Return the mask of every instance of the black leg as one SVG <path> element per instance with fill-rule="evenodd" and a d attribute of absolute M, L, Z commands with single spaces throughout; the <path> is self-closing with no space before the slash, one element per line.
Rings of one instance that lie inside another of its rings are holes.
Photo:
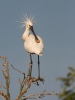
<path fill-rule="evenodd" d="M 38 79 L 44 83 L 44 79 L 40 77 L 40 65 L 39 54 L 38 57 Z"/>
<path fill-rule="evenodd" d="M 32 61 L 32 57 L 30 53 L 30 65 L 31 69 L 30 72 L 30 76 L 32 73 L 32 66 L 33 62 Z"/>
<path fill-rule="evenodd" d="M 28 75 L 31 76 L 32 70 L 32 66 L 33 62 L 32 61 L 32 57 L 30 53 L 30 62 L 29 66 Z"/>
<path fill-rule="evenodd" d="M 38 78 L 40 78 L 40 66 L 39 55 L 38 56 Z"/>

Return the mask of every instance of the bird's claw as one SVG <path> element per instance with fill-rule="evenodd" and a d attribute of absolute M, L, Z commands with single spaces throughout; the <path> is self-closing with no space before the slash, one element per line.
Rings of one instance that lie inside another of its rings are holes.
<path fill-rule="evenodd" d="M 38 76 L 38 81 L 39 79 L 42 83 L 43 81 L 43 85 L 45 80 L 43 78 L 39 77 Z"/>

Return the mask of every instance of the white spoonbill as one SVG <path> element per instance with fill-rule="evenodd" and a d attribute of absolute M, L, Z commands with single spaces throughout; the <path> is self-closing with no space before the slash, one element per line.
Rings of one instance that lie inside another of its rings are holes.
<path fill-rule="evenodd" d="M 32 17 L 28 17 L 24 15 L 24 18 L 22 20 L 22 24 L 23 26 L 21 27 L 25 27 L 25 30 L 22 36 L 22 38 L 24 42 L 24 47 L 26 50 L 30 55 L 30 65 L 28 72 L 28 73 L 31 77 L 32 68 L 32 64 L 33 64 L 32 60 L 32 56 L 31 55 L 33 54 L 37 54 L 38 56 L 38 78 L 40 78 L 40 65 L 39 56 L 42 56 L 44 46 L 43 41 L 41 38 L 42 37 L 37 36 L 34 31 L 33 27 L 34 23 L 34 17 L 30 18 Z M 33 34 L 30 34 L 30 30 L 31 30 Z"/>

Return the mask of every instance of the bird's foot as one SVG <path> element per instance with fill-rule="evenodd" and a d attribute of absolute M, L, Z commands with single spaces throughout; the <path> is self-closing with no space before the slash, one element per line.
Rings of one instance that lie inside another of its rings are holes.
<path fill-rule="evenodd" d="M 43 79 L 45 78 L 38 77 L 38 81 L 39 79 L 42 83 L 43 81 L 43 85 L 45 80 Z"/>

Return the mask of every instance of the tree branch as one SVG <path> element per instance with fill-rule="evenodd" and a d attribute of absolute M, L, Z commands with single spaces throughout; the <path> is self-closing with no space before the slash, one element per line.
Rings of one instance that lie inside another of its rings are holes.
<path fill-rule="evenodd" d="M 13 69 L 24 75 L 24 80 L 25 78 L 25 74 L 26 73 L 22 72 L 14 67 L 12 66 L 14 65 L 11 65 Z"/>
<path fill-rule="evenodd" d="M 0 91 L 0 95 L 6 99 L 7 100 L 7 96 L 4 92 Z"/>
<path fill-rule="evenodd" d="M 6 68 L 2 70 L 2 72 L 5 78 L 6 84 L 6 96 L 4 95 L 6 98 L 6 100 L 10 100 L 10 93 L 9 91 L 10 79 L 9 75 L 10 76 L 9 74 L 9 70 L 8 66 L 9 64 L 6 59 L 6 57 L 0 56 L 0 57 L 3 61 L 3 66 Z M 2 95 L 5 93 L 1 92 Z"/>
<path fill-rule="evenodd" d="M 39 93 L 30 94 L 27 96 L 23 96 L 24 99 L 21 100 L 33 99 L 42 98 L 46 96 L 47 95 L 59 95 L 60 93 L 59 94 L 55 93 L 53 92 L 55 91 L 49 92 L 48 93 L 45 89 L 43 92 Z"/>

